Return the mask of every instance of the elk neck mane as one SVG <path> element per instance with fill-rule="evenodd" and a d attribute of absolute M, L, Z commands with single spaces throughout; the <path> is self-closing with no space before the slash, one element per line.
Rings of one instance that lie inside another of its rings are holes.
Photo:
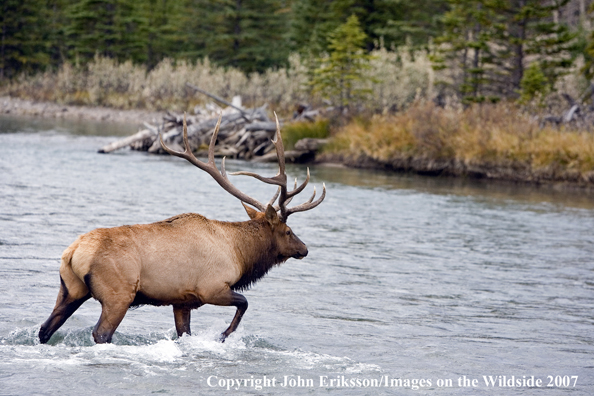
<path fill-rule="evenodd" d="M 237 238 L 235 247 L 238 257 L 242 263 L 243 273 L 238 282 L 230 286 L 234 290 L 247 290 L 257 281 L 264 276 L 273 266 L 278 265 L 286 261 L 290 257 L 280 257 L 273 235 L 272 231 L 265 218 L 260 218 L 244 222 L 230 223 L 225 223 L 230 227 L 234 229 L 239 234 Z"/>

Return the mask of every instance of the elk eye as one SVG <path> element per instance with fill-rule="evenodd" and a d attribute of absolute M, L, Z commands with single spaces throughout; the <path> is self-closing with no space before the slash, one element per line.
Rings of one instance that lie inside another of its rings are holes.
<path fill-rule="evenodd" d="M 286 233 L 287 236 L 291 235 L 291 231 L 289 230 L 287 230 Z"/>

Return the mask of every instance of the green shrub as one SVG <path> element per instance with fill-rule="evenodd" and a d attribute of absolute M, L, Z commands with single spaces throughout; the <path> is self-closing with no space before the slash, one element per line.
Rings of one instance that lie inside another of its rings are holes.
<path fill-rule="evenodd" d="M 526 70 L 520 83 L 521 89 L 519 102 L 525 104 L 538 97 L 543 98 L 550 92 L 550 85 L 538 62 L 533 62 Z"/>
<path fill-rule="evenodd" d="M 283 143 L 286 149 L 289 150 L 293 149 L 296 142 L 304 138 L 316 138 L 321 139 L 329 137 L 329 120 L 321 119 L 312 123 L 310 122 L 298 122 L 285 125 L 282 130 L 282 135 Z"/>

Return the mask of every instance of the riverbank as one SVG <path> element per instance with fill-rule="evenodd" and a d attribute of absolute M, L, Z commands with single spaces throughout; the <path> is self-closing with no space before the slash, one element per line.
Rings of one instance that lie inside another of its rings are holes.
<path fill-rule="evenodd" d="M 336 165 L 350 168 L 380 170 L 398 173 L 409 173 L 432 177 L 449 177 L 473 179 L 479 179 L 553 187 L 555 189 L 585 189 L 594 192 L 594 171 L 584 174 L 574 171 L 565 171 L 561 169 L 548 168 L 542 169 L 533 169 L 525 164 L 518 163 L 498 164 L 468 164 L 458 160 L 446 160 L 410 157 L 406 158 L 395 158 L 390 161 L 380 161 L 365 155 L 346 155 L 322 153 L 316 159 L 316 163 L 323 165 Z"/>
<path fill-rule="evenodd" d="M 449 176 L 500 180 L 536 184 L 547 184 L 594 189 L 594 133 L 571 130 L 562 130 L 550 127 L 541 128 L 535 118 L 522 113 L 516 108 L 504 105 L 475 107 L 464 110 L 444 109 L 430 104 L 415 105 L 403 113 L 387 116 L 377 116 L 364 120 L 354 121 L 333 132 L 333 136 L 326 148 L 316 156 L 315 162 L 340 164 L 349 167 L 413 173 L 430 176 Z M 62 105 L 49 102 L 38 102 L 8 97 L 0 97 L 0 113 L 19 116 L 114 122 L 161 124 L 163 113 L 143 110 L 121 110 L 103 107 Z"/>
<path fill-rule="evenodd" d="M 375 116 L 370 119 L 352 122 L 335 133 L 332 141 L 322 154 L 318 156 L 318 161 L 339 163 L 352 167 L 380 169 L 434 176 L 450 176 L 504 180 L 537 184 L 555 184 L 594 188 L 594 134 L 590 132 L 545 126 L 541 127 L 537 118 L 512 105 L 501 104 L 476 106 L 465 109 L 442 108 L 429 103 L 415 105 L 404 112 L 387 116 Z"/>
<path fill-rule="evenodd" d="M 63 105 L 51 102 L 41 102 L 5 96 L 0 97 L 0 114 L 19 116 L 26 116 L 61 119 L 83 120 L 142 124 L 143 122 L 160 123 L 164 113 L 145 110 L 121 110 L 112 108 L 96 106 L 85 106 Z"/>

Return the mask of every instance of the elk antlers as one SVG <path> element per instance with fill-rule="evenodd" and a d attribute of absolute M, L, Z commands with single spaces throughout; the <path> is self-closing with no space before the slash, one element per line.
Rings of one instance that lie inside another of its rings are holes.
<path fill-rule="evenodd" d="M 324 183 L 321 197 L 314 201 L 316 194 L 315 186 L 312 197 L 306 202 L 290 208 L 286 208 L 291 199 L 305 189 L 310 179 L 310 174 L 308 168 L 306 180 L 297 188 L 297 179 L 293 190 L 287 192 L 287 176 L 285 172 L 285 156 L 278 118 L 275 114 L 277 128 L 275 140 L 272 140 L 276 150 L 279 166 L 279 173 L 273 177 L 264 177 L 255 173 L 242 171 L 231 173 L 233 175 L 244 175 L 253 177 L 265 183 L 279 186 L 278 190 L 268 204 L 274 206 L 275 210 L 280 211 L 281 221 L 285 222 L 290 214 L 309 210 L 315 208 L 324 200 L 326 192 Z M 225 157 L 223 158 L 220 172 L 214 161 L 214 149 L 222 118 L 221 114 L 213 133 L 209 146 L 207 162 L 200 161 L 193 155 L 188 142 L 186 117 L 184 112 L 183 129 L 183 139 L 185 148 L 184 152 L 175 151 L 166 146 L 160 133 L 159 136 L 160 142 L 165 151 L 172 155 L 185 159 L 200 169 L 206 172 L 225 190 L 243 202 L 253 206 L 262 212 L 266 211 L 267 206 L 237 189 L 229 180 L 225 171 Z M 278 197 L 278 205 L 274 205 Z"/>

